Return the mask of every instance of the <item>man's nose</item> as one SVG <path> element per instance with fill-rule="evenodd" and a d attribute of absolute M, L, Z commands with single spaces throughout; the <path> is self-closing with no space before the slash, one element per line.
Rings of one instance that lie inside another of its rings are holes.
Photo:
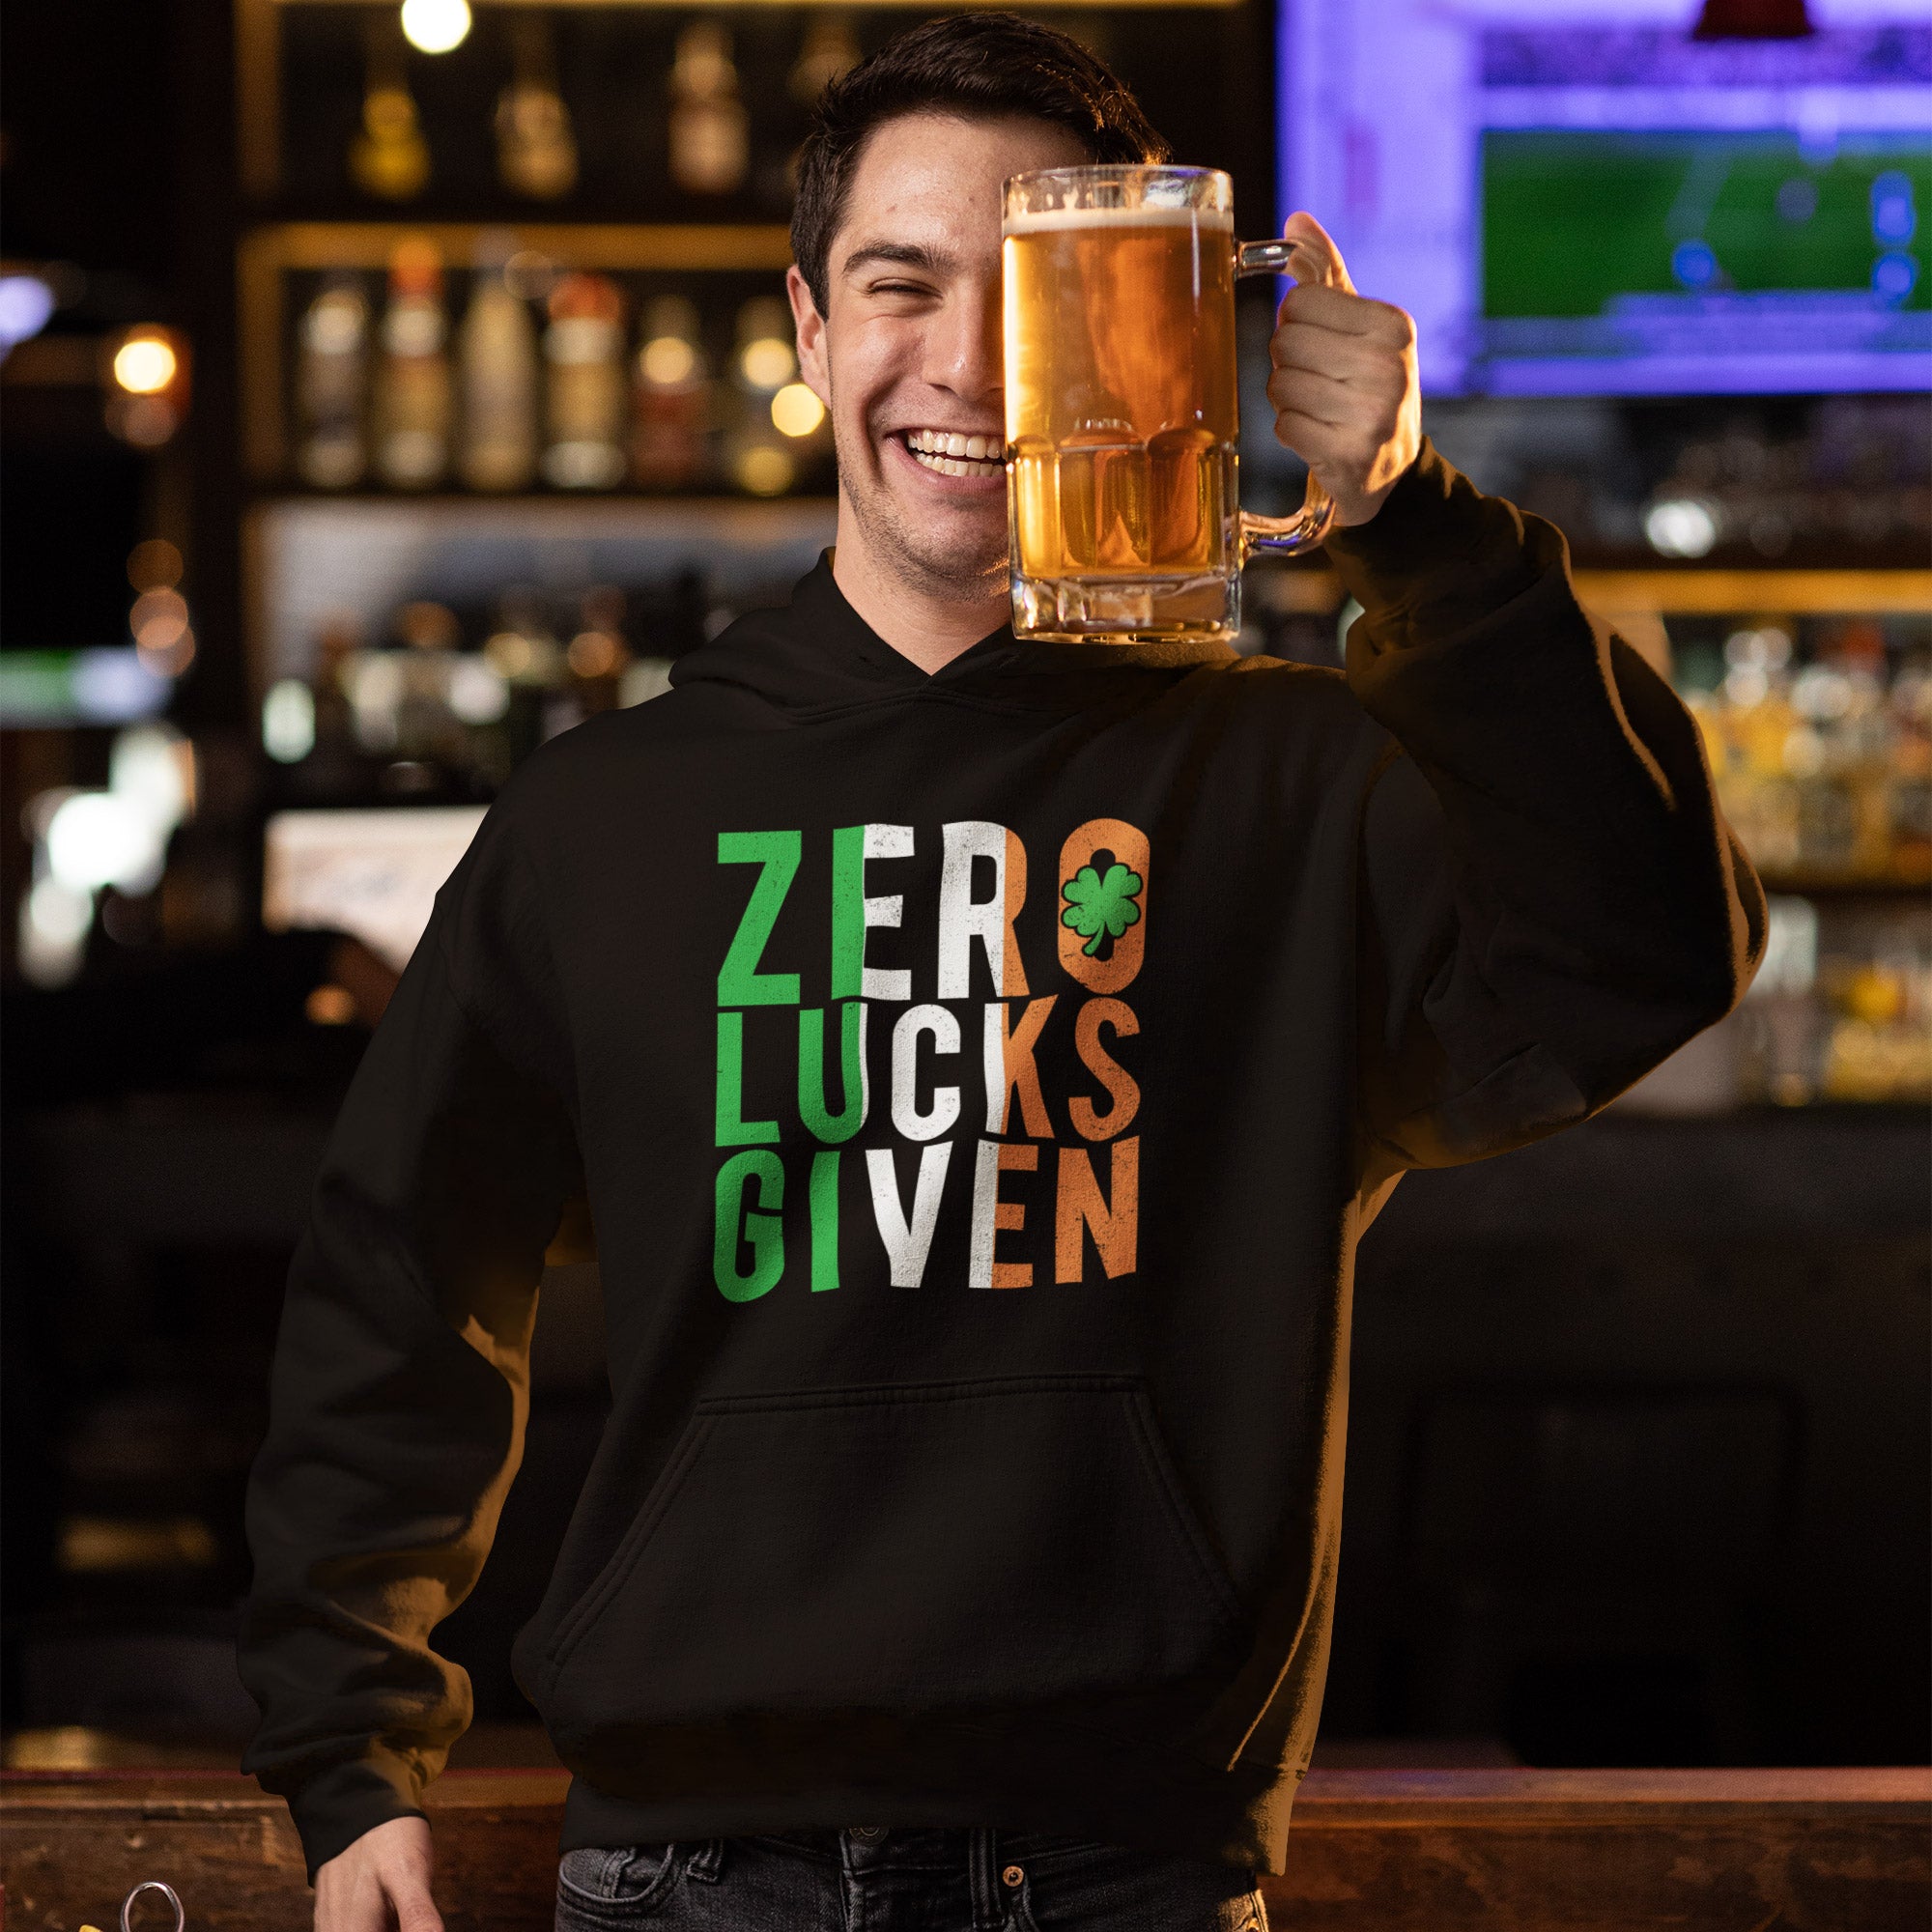
<path fill-rule="evenodd" d="M 995 278 L 988 286 L 946 304 L 927 336 L 925 381 L 969 401 L 981 402 L 999 397 L 1003 387 L 1003 349 L 1000 283 Z"/>

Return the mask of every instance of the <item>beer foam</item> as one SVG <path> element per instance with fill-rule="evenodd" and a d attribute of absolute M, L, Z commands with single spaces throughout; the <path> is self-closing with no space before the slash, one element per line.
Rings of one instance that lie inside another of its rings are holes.
<path fill-rule="evenodd" d="M 1234 224 L 1232 211 L 1166 206 L 1146 206 L 1138 208 L 1103 208 L 1037 210 L 1006 215 L 1003 233 L 1009 236 L 1042 232 L 1101 228 L 1192 227 L 1233 235 Z"/>

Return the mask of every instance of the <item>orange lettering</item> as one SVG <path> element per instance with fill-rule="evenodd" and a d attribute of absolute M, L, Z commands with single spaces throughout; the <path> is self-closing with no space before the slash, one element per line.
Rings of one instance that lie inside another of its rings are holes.
<path fill-rule="evenodd" d="M 1029 1001 L 1016 1027 L 1009 1035 L 1008 1010 L 1004 1003 L 987 1005 L 984 1059 L 987 1083 L 987 1132 L 994 1134 L 1006 1133 L 1009 1097 L 1016 1090 L 1027 1135 L 1037 1138 L 1051 1138 L 1053 1131 L 1042 1094 L 1034 1054 L 1038 1037 L 1058 995 Z"/>
<path fill-rule="evenodd" d="M 1111 1204 L 1101 1198 L 1088 1150 L 1076 1147 L 1061 1147 L 1057 1182 L 1056 1222 L 1056 1281 L 1076 1284 L 1084 1279 L 1084 1227 L 1091 1235 L 1108 1279 L 1135 1271 L 1137 1264 L 1138 1202 L 1138 1136 L 1113 1142 L 1111 1168 Z"/>
<path fill-rule="evenodd" d="M 1090 1098 L 1075 1095 L 1068 1102 L 1069 1117 L 1077 1132 L 1087 1140 L 1107 1140 L 1123 1131 L 1136 1115 L 1140 1098 L 1139 1085 L 1108 1053 L 1098 1038 L 1101 1026 L 1110 1026 L 1118 1037 L 1132 1037 L 1138 1033 L 1138 1018 L 1123 1001 L 1099 997 L 1084 1003 L 1076 1018 L 1075 1042 L 1081 1061 L 1103 1086 L 1112 1104 L 1104 1115 L 1097 1114 Z"/>

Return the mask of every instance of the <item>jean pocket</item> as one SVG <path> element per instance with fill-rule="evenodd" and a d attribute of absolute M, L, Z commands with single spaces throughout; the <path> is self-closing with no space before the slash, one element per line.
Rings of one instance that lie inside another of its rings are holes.
<path fill-rule="evenodd" d="M 553 1640 L 547 1714 L 565 1735 L 608 1725 L 701 1721 L 743 1711 L 1010 1709 L 1170 1684 L 1205 1670 L 1241 1627 L 1242 1610 L 1162 1441 L 1145 1385 L 1132 1377 L 1061 1375 L 705 1400 L 611 1563 Z"/>
<path fill-rule="evenodd" d="M 558 1867 L 556 1932 L 604 1932 L 635 1925 L 660 1910 L 676 1888 L 683 1869 L 676 1845 L 581 1848 L 564 1854 Z"/>
<path fill-rule="evenodd" d="M 1012 1913 L 1013 1932 L 1267 1932 L 1265 1911 L 1252 1874 L 1230 1866 L 1116 1850 L 1025 1867 Z"/>

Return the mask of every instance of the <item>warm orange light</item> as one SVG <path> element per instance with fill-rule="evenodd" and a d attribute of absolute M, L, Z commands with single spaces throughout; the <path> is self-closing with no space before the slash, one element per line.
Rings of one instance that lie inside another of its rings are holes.
<path fill-rule="evenodd" d="M 817 395 L 805 384 L 794 382 L 780 389 L 772 400 L 771 414 L 774 425 L 785 436 L 804 439 L 815 432 L 824 419 L 826 412 Z"/>
<path fill-rule="evenodd" d="M 571 641 L 566 654 L 570 669 L 579 676 L 586 679 L 607 676 L 618 668 L 623 652 L 620 640 L 606 631 L 587 630 L 577 635 Z"/>
<path fill-rule="evenodd" d="M 184 560 L 177 547 L 164 539 L 153 538 L 137 544 L 129 554 L 127 565 L 128 582 L 139 592 L 159 588 L 172 590 L 180 582 L 184 568 Z"/>
<path fill-rule="evenodd" d="M 172 588 L 159 587 L 144 592 L 135 602 L 129 613 L 129 624 L 137 643 L 145 651 L 163 651 L 174 645 L 187 629 L 189 617 L 186 602 Z"/>
<path fill-rule="evenodd" d="M 137 330 L 128 337 L 114 355 L 112 366 L 115 383 L 129 395 L 146 396 L 158 395 L 174 383 L 180 364 L 174 346 L 158 332 Z"/>

